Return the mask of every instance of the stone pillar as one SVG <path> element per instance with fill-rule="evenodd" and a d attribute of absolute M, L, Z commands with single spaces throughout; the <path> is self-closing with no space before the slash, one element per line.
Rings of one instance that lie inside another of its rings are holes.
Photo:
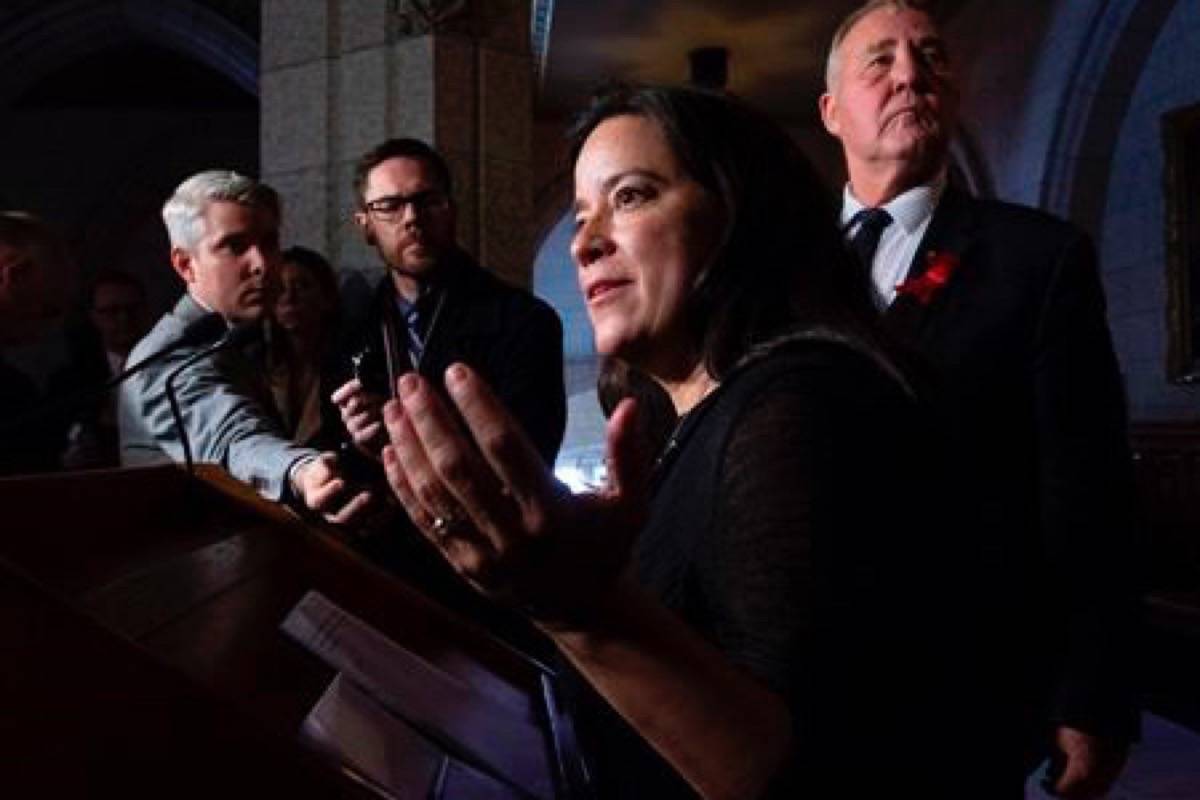
<path fill-rule="evenodd" d="M 352 165 L 363 152 L 389 137 L 410 136 L 428 141 L 446 156 L 454 176 L 460 243 L 489 268 L 516 284 L 528 286 L 531 282 L 533 213 L 531 149 L 534 80 L 528 0 L 264 0 L 262 7 L 261 105 L 262 109 L 261 159 L 263 178 L 281 192 L 285 203 L 284 243 L 306 245 L 326 253 L 340 270 L 377 271 L 379 258 L 365 246 L 353 224 Z"/>

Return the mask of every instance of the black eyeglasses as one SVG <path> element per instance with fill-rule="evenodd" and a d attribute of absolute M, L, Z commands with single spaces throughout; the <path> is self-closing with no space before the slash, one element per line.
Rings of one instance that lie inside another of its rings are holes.
<path fill-rule="evenodd" d="M 402 214 L 406 206 L 411 206 L 415 214 L 445 210 L 449 205 L 449 197 L 440 189 L 433 188 L 406 195 L 397 194 L 385 196 L 364 203 L 365 209 L 377 218 L 383 221 L 393 221 Z"/>

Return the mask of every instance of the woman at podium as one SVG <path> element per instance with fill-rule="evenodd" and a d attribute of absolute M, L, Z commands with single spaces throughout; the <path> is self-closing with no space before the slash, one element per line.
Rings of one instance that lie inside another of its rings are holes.
<path fill-rule="evenodd" d="M 575 496 L 558 484 L 478 375 L 458 364 L 445 373 L 450 406 L 420 376 L 405 376 L 384 413 L 391 441 L 384 455 L 390 485 L 414 521 L 462 576 L 481 591 L 519 606 L 552 638 L 580 681 L 575 704 L 583 745 L 593 760 L 601 797 L 866 797 L 892 786 L 936 790 L 947 765 L 929 757 L 932 734 L 945 722 L 936 676 L 937 619 L 926 600 L 938 587 L 936 549 L 918 481 L 930 480 L 928 430 L 915 397 L 873 324 L 865 281 L 845 255 L 828 191 L 784 131 L 729 96 L 689 88 L 617 88 L 598 98 L 577 126 L 573 146 L 576 228 L 571 250 L 600 354 L 619 358 L 655 380 L 671 398 L 679 421 L 657 455 L 641 452 L 634 400 L 619 404 L 608 426 L 609 482 L 601 491 Z"/>

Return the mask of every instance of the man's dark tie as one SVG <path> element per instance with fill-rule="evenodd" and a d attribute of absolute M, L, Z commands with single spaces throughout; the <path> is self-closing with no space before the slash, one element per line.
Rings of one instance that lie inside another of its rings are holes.
<path fill-rule="evenodd" d="M 422 294 L 403 314 L 409 335 L 410 355 L 415 365 L 419 364 L 428 338 L 433 317 L 435 316 L 438 299 L 438 291 L 429 291 Z"/>
<path fill-rule="evenodd" d="M 853 250 L 858 257 L 860 262 L 869 274 L 873 264 L 873 259 L 883 232 L 893 221 L 892 216 L 885 210 L 881 208 L 863 208 L 853 216 L 848 227 L 852 228 L 857 224 L 858 228 L 851 238 L 850 243 Z"/>
<path fill-rule="evenodd" d="M 403 313 L 407 336 L 409 353 L 414 366 L 420 363 L 424 347 L 424 318 L 418 303 L 413 303 Z"/>

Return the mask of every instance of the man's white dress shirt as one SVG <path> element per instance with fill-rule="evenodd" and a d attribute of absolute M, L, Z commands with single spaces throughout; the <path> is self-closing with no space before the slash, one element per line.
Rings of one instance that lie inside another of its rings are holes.
<path fill-rule="evenodd" d="M 930 183 L 915 187 L 901 194 L 881 207 L 889 213 L 894 221 L 883 230 L 870 270 L 874 290 L 873 297 L 879 309 L 886 309 L 895 298 L 897 285 L 904 281 L 926 231 L 945 186 L 945 177 L 941 176 Z M 852 193 L 848 183 L 844 190 L 841 224 L 844 228 L 864 206 Z M 857 231 L 858 223 L 843 232 L 848 241 Z"/>

